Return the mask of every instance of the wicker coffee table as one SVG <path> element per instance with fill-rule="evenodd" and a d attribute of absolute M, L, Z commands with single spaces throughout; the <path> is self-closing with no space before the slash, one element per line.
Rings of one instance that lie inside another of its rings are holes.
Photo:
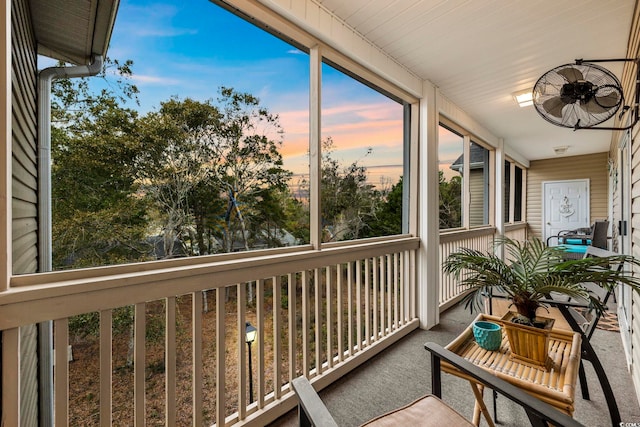
<path fill-rule="evenodd" d="M 551 362 L 548 369 L 521 363 L 509 357 L 510 353 L 509 343 L 503 327 L 503 336 L 502 343 L 499 349 L 494 351 L 485 350 L 478 346 L 473 338 L 472 324 L 445 348 L 470 361 L 474 364 L 515 385 L 564 412 L 572 416 L 574 409 L 575 389 L 580 362 L 581 340 L 580 334 L 557 329 L 551 331 L 549 347 L 549 355 Z M 469 380 L 476 398 L 476 406 L 474 410 L 474 424 L 479 425 L 480 413 L 483 413 L 489 425 L 494 425 L 482 398 L 482 390 L 469 378 L 451 366 L 443 363 L 442 370 L 462 378 Z M 483 320 L 503 324 L 502 320 L 498 317 L 481 314 L 474 321 Z"/>

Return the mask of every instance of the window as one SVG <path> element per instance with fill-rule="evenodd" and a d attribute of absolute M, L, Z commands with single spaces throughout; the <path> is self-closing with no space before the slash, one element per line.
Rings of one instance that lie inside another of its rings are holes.
<path fill-rule="evenodd" d="M 463 137 L 446 127 L 440 124 L 439 131 L 439 144 L 438 151 L 439 173 L 439 219 L 440 229 L 449 229 L 462 227 L 463 168 L 463 152 L 464 142 Z"/>
<path fill-rule="evenodd" d="M 492 204 L 493 170 L 491 163 L 493 156 L 493 152 L 480 143 L 472 141 L 471 136 L 465 134 L 463 130 L 452 124 L 440 124 L 438 146 L 440 207 L 439 217 L 441 230 L 463 227 L 468 228 L 492 224 L 494 211 Z"/>
<path fill-rule="evenodd" d="M 514 222 L 519 222 L 524 220 L 522 209 L 523 198 L 525 193 L 523 186 L 524 182 L 523 177 L 524 170 L 518 166 L 515 166 L 514 194 Z"/>
<path fill-rule="evenodd" d="M 403 120 L 404 108 L 402 104 L 386 95 L 371 85 L 363 83 L 336 66 L 325 62 L 322 67 L 322 142 L 321 181 L 320 186 L 321 200 L 322 242 L 329 242 L 390 235 L 402 233 L 403 203 Z"/>
<path fill-rule="evenodd" d="M 110 70 L 100 79 L 60 81 L 54 94 L 56 122 L 52 144 L 53 220 L 53 269 L 66 269 L 310 244 L 311 211 L 320 209 L 324 242 L 399 234 L 407 230 L 406 193 L 402 183 L 405 169 L 406 105 L 386 82 L 376 85 L 347 69 L 355 64 L 338 65 L 326 59 L 322 66 L 322 165 L 321 207 L 310 205 L 309 190 L 316 184 L 309 178 L 310 157 L 309 112 L 310 48 L 253 19 L 246 20 L 211 2 L 181 3 L 159 8 L 122 4 L 111 40 L 110 55 L 123 55 L 110 63 Z M 67 99 L 65 91 L 70 88 L 80 97 Z M 74 105 L 76 98 L 89 99 L 90 104 Z M 129 94 L 136 94 L 138 102 L 124 102 Z M 117 81 L 132 73 L 123 87 Z"/>
<path fill-rule="evenodd" d="M 522 207 L 524 190 L 523 187 L 523 169 L 512 161 L 506 160 L 504 164 L 504 206 L 505 212 L 504 223 L 511 223 L 522 221 Z M 513 193 L 513 201 L 511 198 Z"/>
<path fill-rule="evenodd" d="M 472 227 L 490 224 L 489 212 L 490 180 L 490 154 L 489 150 L 474 142 L 470 144 L 469 181 L 470 198 L 469 209 L 469 225 Z"/>
<path fill-rule="evenodd" d="M 99 88 L 116 88 L 117 63 L 102 79 L 86 79 L 91 101 L 79 107 L 83 114 L 72 114 L 78 105 L 64 104 L 65 80 L 58 81 L 54 96 L 53 169 L 53 257 L 55 270 L 297 245 L 309 243 L 309 207 L 301 193 L 301 184 L 309 169 L 309 56 L 306 48 L 293 45 L 211 3 L 183 3 L 152 10 L 130 4 L 121 5 L 111 42 L 110 55 L 123 55 L 113 60 L 133 60 L 131 82 L 137 84 L 139 105 L 120 101 L 123 93 L 111 90 L 100 97 Z M 81 79 L 68 80 L 74 93 L 82 94 Z"/>
<path fill-rule="evenodd" d="M 503 207 L 504 211 L 504 222 L 507 223 L 512 222 L 510 219 L 510 211 L 511 211 L 510 207 L 511 183 L 510 185 L 511 177 L 511 162 L 505 160 L 504 165 L 504 189 L 503 187 L 504 195 L 504 203 Z"/>

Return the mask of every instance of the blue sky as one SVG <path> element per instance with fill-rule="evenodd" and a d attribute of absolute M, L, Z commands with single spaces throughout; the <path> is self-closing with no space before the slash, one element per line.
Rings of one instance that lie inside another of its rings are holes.
<path fill-rule="evenodd" d="M 232 87 L 238 91 L 252 93 L 272 113 L 277 113 L 285 133 L 282 153 L 285 158 L 285 167 L 303 175 L 308 169 L 309 56 L 303 52 L 206 0 L 153 1 L 149 0 L 121 0 L 108 54 L 110 58 L 121 60 L 133 59 L 133 81 L 139 88 L 140 106 L 127 105 L 144 113 L 158 109 L 161 102 L 175 96 L 203 101 L 217 99 L 219 86 Z M 384 177 L 397 181 L 402 161 L 402 106 L 328 66 L 323 65 L 323 123 L 322 127 L 323 139 L 331 135 L 337 149 L 334 156 L 346 164 L 358 159 L 369 168 L 370 180 L 377 181 Z M 369 147 L 373 148 L 373 154 L 363 158 Z M 396 170 L 388 173 L 388 165 L 393 165 Z"/>

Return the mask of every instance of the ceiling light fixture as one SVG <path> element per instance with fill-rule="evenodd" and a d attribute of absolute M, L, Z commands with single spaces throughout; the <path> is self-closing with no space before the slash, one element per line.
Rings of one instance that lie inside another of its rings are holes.
<path fill-rule="evenodd" d="M 531 88 L 526 90 L 514 93 L 513 96 L 516 101 L 520 107 L 524 107 L 533 105 L 533 96 Z"/>
<path fill-rule="evenodd" d="M 553 148 L 556 155 L 562 155 L 566 153 L 569 147 L 570 146 L 559 146 Z"/>

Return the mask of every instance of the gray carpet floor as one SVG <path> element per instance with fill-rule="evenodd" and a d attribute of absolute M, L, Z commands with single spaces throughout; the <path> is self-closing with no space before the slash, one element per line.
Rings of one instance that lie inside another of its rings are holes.
<path fill-rule="evenodd" d="M 445 345 L 463 331 L 475 317 L 460 306 L 456 306 L 441 315 L 441 323 L 430 331 L 417 330 L 330 386 L 321 391 L 320 395 L 340 427 L 358 426 L 374 417 L 409 403 L 430 391 L 431 377 L 430 359 L 423 343 L 430 341 Z M 592 342 L 604 366 L 613 389 L 623 422 L 640 423 L 640 407 L 625 360 L 620 334 L 614 331 L 596 330 Z M 585 366 L 592 400 L 583 400 L 577 386 L 574 418 L 589 427 L 602 427 L 611 426 L 608 410 L 601 389 L 591 365 L 587 362 Z M 470 419 L 473 410 L 474 399 L 468 382 L 449 375 L 443 375 L 443 400 Z M 505 398 L 498 398 L 498 424 L 504 426 L 523 426 L 529 423 L 521 408 L 513 404 Z M 296 426 L 297 416 L 294 410 L 272 423 L 272 427 Z M 486 425 L 483 419 L 481 425 Z M 492 405 L 488 404 L 491 411 Z"/>

